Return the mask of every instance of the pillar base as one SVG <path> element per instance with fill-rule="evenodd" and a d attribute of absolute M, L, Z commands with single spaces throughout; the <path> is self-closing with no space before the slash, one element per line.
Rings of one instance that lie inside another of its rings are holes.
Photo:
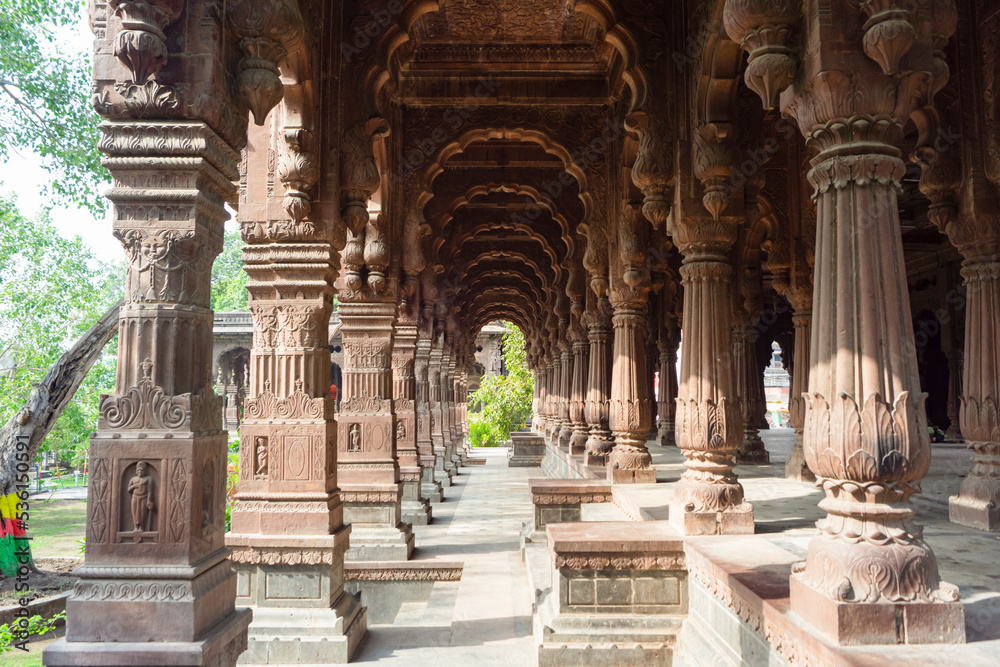
<path fill-rule="evenodd" d="M 835 601 L 823 595 L 792 575 L 790 582 L 790 609 L 834 642 L 843 646 L 859 645 L 964 643 L 966 634 L 963 602 L 879 602 L 871 603 Z"/>
<path fill-rule="evenodd" d="M 949 518 L 951 522 L 983 531 L 992 532 L 1000 532 L 1000 506 L 994 501 L 988 501 L 976 498 L 968 498 L 961 495 L 949 497 Z"/>
<path fill-rule="evenodd" d="M 569 455 L 585 455 L 586 449 L 586 445 L 589 435 L 587 430 L 574 430 L 569 441 Z"/>
<path fill-rule="evenodd" d="M 452 484 L 452 471 L 445 464 L 443 455 L 438 455 L 436 458 L 436 462 L 434 470 L 434 480 L 442 487 L 450 487 Z"/>
<path fill-rule="evenodd" d="M 335 608 L 279 609 L 275 608 L 255 609 L 253 622 L 250 626 L 247 650 L 238 660 L 241 665 L 305 664 L 315 665 L 348 663 L 367 631 L 367 611 L 355 596 L 349 593 L 343 593 Z"/>
<path fill-rule="evenodd" d="M 663 447 L 676 447 L 673 424 L 665 424 L 661 422 L 658 429 L 656 439 L 656 444 Z"/>
<path fill-rule="evenodd" d="M 690 536 L 701 535 L 751 535 L 755 532 L 753 508 L 748 502 L 737 507 L 723 511 L 691 511 L 671 501 L 669 509 L 669 520 L 672 526 L 682 534 Z"/>
<path fill-rule="evenodd" d="M 414 547 L 414 537 L 410 524 L 402 522 L 395 526 L 356 523 L 352 524 L 351 544 L 344 558 L 349 561 L 406 561 L 411 557 Z"/>
<path fill-rule="evenodd" d="M 234 667 L 238 658 L 247 648 L 247 629 L 251 621 L 251 610 L 244 608 L 237 608 L 209 631 L 201 640 L 190 642 L 71 642 L 61 638 L 43 650 L 43 664 L 52 667 L 119 667 L 123 665 L 154 665 L 159 667 L 211 665 L 221 667 Z"/>
<path fill-rule="evenodd" d="M 757 431 L 755 429 L 745 431 L 744 439 L 736 454 L 736 465 L 766 465 L 770 464 L 770 456 L 764 444 Z"/>
<path fill-rule="evenodd" d="M 806 463 L 800 434 L 791 454 L 790 459 L 786 462 L 785 469 L 786 478 L 802 482 L 815 483 L 816 477 L 808 467 Z"/>
<path fill-rule="evenodd" d="M 614 468 L 609 465 L 607 467 L 607 480 L 615 484 L 651 484 L 656 483 L 656 472 L 654 468 L 636 469 L 628 469 Z"/>
<path fill-rule="evenodd" d="M 402 504 L 402 517 L 404 522 L 411 525 L 419 525 L 424 526 L 430 524 L 432 520 L 432 510 L 429 502 L 426 498 L 420 497 L 416 499 L 403 499 Z"/>

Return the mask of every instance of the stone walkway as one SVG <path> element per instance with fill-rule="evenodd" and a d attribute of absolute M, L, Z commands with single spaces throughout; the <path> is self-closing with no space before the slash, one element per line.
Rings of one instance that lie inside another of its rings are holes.
<path fill-rule="evenodd" d="M 463 561 L 465 567 L 460 582 L 437 582 L 427 602 L 404 604 L 392 625 L 373 625 L 352 662 L 405 667 L 442 667 L 454 665 L 492 665 L 515 666 L 535 664 L 531 633 L 531 604 L 525 570 L 518 553 L 520 528 L 531 517 L 532 507 L 527 491 L 527 479 L 540 476 L 540 468 L 506 468 L 506 449 L 481 449 L 474 456 L 486 459 L 486 466 L 465 466 L 451 487 L 445 487 L 445 502 L 433 506 L 433 523 L 414 527 L 417 548 L 413 560 Z"/>

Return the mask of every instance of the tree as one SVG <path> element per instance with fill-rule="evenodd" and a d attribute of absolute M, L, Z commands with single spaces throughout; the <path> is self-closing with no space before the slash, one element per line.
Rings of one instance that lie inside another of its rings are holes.
<path fill-rule="evenodd" d="M 506 329 L 502 339 L 502 352 L 507 373 L 503 375 L 485 376 L 478 387 L 469 397 L 468 402 L 470 410 L 470 439 L 474 446 L 500 446 L 508 440 L 511 431 L 522 427 L 532 415 L 531 408 L 533 393 L 533 376 L 525 362 L 525 342 L 522 332 L 510 322 L 504 322 Z"/>
<path fill-rule="evenodd" d="M 213 268 L 211 282 L 211 291 L 212 307 L 215 312 L 242 311 L 248 311 L 248 294 L 246 287 L 248 277 L 242 266 L 242 253 L 243 243 L 238 231 L 227 229 L 225 233 L 223 250 L 216 259 Z"/>
<path fill-rule="evenodd" d="M 20 214 L 12 198 L 0 198 L 0 424 L 6 423 L 22 408 L 32 391 L 56 362 L 121 297 L 123 268 L 118 264 L 99 262 L 79 237 L 64 239 L 45 213 L 30 221 Z M 73 400 L 68 403 L 42 445 L 42 450 L 56 451 L 59 459 L 79 464 L 85 457 L 90 432 L 95 428 L 99 395 L 113 390 L 116 364 L 114 350 L 106 350 L 93 366 Z"/>
<path fill-rule="evenodd" d="M 73 26 L 79 21 L 82 4 L 77 0 L 0 0 L 0 162 L 5 161 L 12 151 L 34 153 L 43 158 L 43 166 L 54 176 L 46 190 L 60 204 L 75 204 L 85 207 L 97 215 L 103 215 L 106 205 L 100 191 L 108 179 L 97 150 L 99 118 L 90 104 L 91 70 L 89 54 L 71 38 Z"/>

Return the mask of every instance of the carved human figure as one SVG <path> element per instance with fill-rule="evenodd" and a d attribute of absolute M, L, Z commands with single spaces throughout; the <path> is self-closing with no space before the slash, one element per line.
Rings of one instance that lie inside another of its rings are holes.
<path fill-rule="evenodd" d="M 347 452 L 361 452 L 361 433 L 360 424 L 355 423 L 350 426 L 349 431 L 348 447 Z"/>
<path fill-rule="evenodd" d="M 143 532 L 148 530 L 147 521 L 154 508 L 154 502 L 152 497 L 153 487 L 152 477 L 147 474 L 147 462 L 141 461 L 136 464 L 135 474 L 128 483 L 127 491 L 131 496 L 131 514 L 134 526 L 133 531 L 134 535 L 133 539 L 137 543 L 141 542 Z"/>
<path fill-rule="evenodd" d="M 262 477 L 267 475 L 268 469 L 267 438 L 262 436 L 256 438 L 256 454 L 257 466 L 254 474 Z"/>
<path fill-rule="evenodd" d="M 399 420 L 396 424 L 396 436 L 397 442 L 405 440 L 406 436 L 406 432 L 405 423 Z"/>

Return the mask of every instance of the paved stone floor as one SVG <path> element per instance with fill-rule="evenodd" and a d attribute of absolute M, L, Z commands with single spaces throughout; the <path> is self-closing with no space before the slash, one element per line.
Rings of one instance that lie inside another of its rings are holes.
<path fill-rule="evenodd" d="M 543 475 L 539 468 L 506 468 L 506 449 L 477 450 L 474 456 L 486 458 L 486 466 L 465 466 L 452 487 L 445 489 L 446 501 L 434 506 L 434 521 L 430 526 L 416 527 L 416 560 L 464 561 L 464 573 L 460 582 L 437 582 L 427 602 L 404 604 L 392 625 L 374 625 L 352 662 L 418 667 L 481 665 L 528 666 L 535 664 L 531 627 L 531 603 L 525 569 L 518 556 L 519 530 L 532 513 L 526 480 Z M 932 470 L 915 500 L 920 512 L 918 519 L 926 525 L 925 535 L 937 553 L 943 578 L 960 586 L 966 607 L 969 640 L 992 652 L 1000 643 L 1000 537 L 950 524 L 947 519 L 948 496 L 957 492 L 962 477 L 970 466 L 968 449 L 961 445 L 935 444 Z M 794 443 L 794 434 L 786 429 L 761 433 L 774 461 L 770 466 L 749 466 L 736 469 L 755 508 L 756 531 L 783 548 L 804 557 L 806 546 L 821 513 L 817 506 L 822 493 L 812 485 L 784 479 L 784 463 Z M 665 518 L 672 484 L 684 469 L 679 450 L 650 445 L 660 484 L 634 486 L 630 492 L 653 518 Z M 623 512 L 612 505 L 585 505 L 584 520 L 625 520 Z"/>
<path fill-rule="evenodd" d="M 525 570 L 518 553 L 520 528 L 531 517 L 532 507 L 527 491 L 527 479 L 541 475 L 538 468 L 506 468 L 506 449 L 476 449 L 475 457 L 486 458 L 486 466 L 465 466 L 451 487 L 445 487 L 445 501 L 433 506 L 433 523 L 414 527 L 417 548 L 413 560 L 463 561 L 465 567 L 460 582 L 437 582 L 427 602 L 404 604 L 392 625 L 373 625 L 352 663 L 378 662 L 379 666 L 432 667 L 478 665 L 528 666 L 534 664 L 534 648 L 531 636 L 531 606 Z"/>

